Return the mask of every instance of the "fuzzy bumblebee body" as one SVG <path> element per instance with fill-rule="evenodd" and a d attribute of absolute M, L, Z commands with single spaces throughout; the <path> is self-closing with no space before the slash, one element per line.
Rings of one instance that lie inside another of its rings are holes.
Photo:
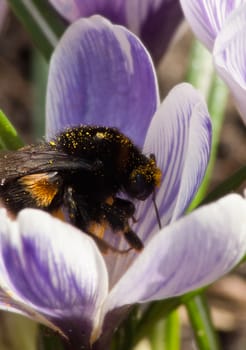
<path fill-rule="evenodd" d="M 11 213 L 16 214 L 25 207 L 42 209 L 52 213 L 63 207 L 67 210 L 71 223 L 93 237 L 98 244 L 100 249 L 105 252 L 112 247 L 103 240 L 103 232 L 108 225 L 114 233 L 119 232 L 123 233 L 130 246 L 137 250 L 141 250 L 143 246 L 141 241 L 131 229 L 128 222 L 133 217 L 135 209 L 132 199 L 145 200 L 154 190 L 159 183 L 161 174 L 157 167 L 153 156 L 148 157 L 142 154 L 131 140 L 114 128 L 90 126 L 80 126 L 66 130 L 51 141 L 25 147 L 15 152 L 9 151 L 0 153 L 0 198 L 4 205 Z M 129 200 L 118 197 L 119 192 L 126 194 Z"/>

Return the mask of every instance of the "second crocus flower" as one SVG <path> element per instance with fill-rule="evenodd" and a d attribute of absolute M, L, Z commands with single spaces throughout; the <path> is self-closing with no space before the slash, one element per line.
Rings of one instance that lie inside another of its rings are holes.
<path fill-rule="evenodd" d="M 234 98 L 237 107 L 245 124 L 246 124 L 246 104 L 245 100 L 246 88 L 246 39 L 246 3 L 242 0 L 234 1 L 218 0 L 181 0 L 181 4 L 185 15 L 195 34 L 198 38 L 212 53 L 215 67 L 219 75 L 227 84 Z"/>

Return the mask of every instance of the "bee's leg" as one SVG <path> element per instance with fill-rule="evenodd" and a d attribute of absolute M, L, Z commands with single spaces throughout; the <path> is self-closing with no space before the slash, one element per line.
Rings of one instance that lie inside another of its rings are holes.
<path fill-rule="evenodd" d="M 93 238 L 101 252 L 104 254 L 106 254 L 110 251 L 115 253 L 124 254 L 128 253 L 129 250 L 120 250 L 114 247 L 92 232 L 91 233 L 88 229 L 91 220 L 89 215 L 84 208 L 80 198 L 79 204 L 78 208 L 76 197 L 73 188 L 69 187 L 65 189 L 64 196 L 64 204 L 68 211 L 68 214 L 72 224 L 77 227 L 83 231 L 88 235 Z"/>
<path fill-rule="evenodd" d="M 102 254 L 108 254 L 109 251 L 114 253 L 121 254 L 126 254 L 131 250 L 129 249 L 121 250 L 114 247 L 104 240 L 98 237 L 92 233 L 88 232 L 86 232 L 87 234 L 88 235 L 93 238 L 93 239 L 97 245 Z"/>
<path fill-rule="evenodd" d="M 105 203 L 101 203 L 100 212 L 101 210 L 102 215 L 109 224 L 110 225 L 114 232 L 121 231 L 123 232 L 128 224 L 128 219 L 132 216 L 127 214 L 130 214 L 121 206 L 121 202 L 119 206 L 115 201 L 111 204 Z"/>
<path fill-rule="evenodd" d="M 132 220 L 135 224 L 137 221 L 137 220 L 134 216 L 135 210 L 135 206 L 131 201 L 117 197 L 115 197 L 113 203 L 116 207 L 123 211 L 127 217 L 132 219 Z"/>
<path fill-rule="evenodd" d="M 135 221 L 134 217 L 135 207 L 133 203 L 131 201 L 117 197 L 113 197 L 111 201 L 106 201 L 101 203 L 101 208 L 100 210 L 102 213 L 110 223 L 114 231 L 122 230 L 125 225 L 128 224 L 128 219 L 132 218 L 134 222 Z"/>
<path fill-rule="evenodd" d="M 138 251 L 140 251 L 144 248 L 144 244 L 134 231 L 128 226 L 127 230 L 125 231 L 124 232 L 124 236 L 127 241 L 131 247 Z"/>
<path fill-rule="evenodd" d="M 122 211 L 127 218 L 133 218 L 134 213 L 135 211 L 135 207 L 133 203 L 131 201 L 117 197 L 115 197 L 112 204 L 115 208 L 116 206 L 118 210 Z"/>
<path fill-rule="evenodd" d="M 134 231 L 130 227 L 128 222 L 129 218 L 132 218 L 135 210 L 135 208 L 132 202 L 116 197 L 112 204 L 102 203 L 101 206 L 102 213 L 104 214 L 106 219 L 112 228 L 114 232 L 122 232 L 125 238 L 129 244 L 132 248 L 139 251 L 143 249 L 143 243 Z"/>
<path fill-rule="evenodd" d="M 66 208 L 68 211 L 68 215 L 70 220 L 73 225 L 81 229 L 81 230 L 85 230 L 89 219 L 86 214 L 82 216 L 79 208 L 78 207 L 73 188 L 71 187 L 67 187 L 64 192 L 64 204 Z"/>

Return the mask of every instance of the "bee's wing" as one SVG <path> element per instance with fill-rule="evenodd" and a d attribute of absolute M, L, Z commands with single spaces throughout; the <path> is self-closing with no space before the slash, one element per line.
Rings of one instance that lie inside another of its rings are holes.
<path fill-rule="evenodd" d="M 38 173 L 60 171 L 69 171 L 76 170 L 93 171 L 95 168 L 94 163 L 82 158 L 74 157 L 56 149 L 52 149 L 49 145 L 44 143 L 36 146 L 28 146 L 16 151 L 6 151 L 0 152 L 0 181 L 7 180 L 12 180 L 26 175 Z"/>

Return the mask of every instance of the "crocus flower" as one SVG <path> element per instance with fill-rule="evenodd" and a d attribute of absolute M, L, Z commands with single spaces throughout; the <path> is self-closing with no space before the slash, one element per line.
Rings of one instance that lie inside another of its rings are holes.
<path fill-rule="evenodd" d="M 178 26 L 183 18 L 182 11 L 178 0 L 159 0 L 155 1 L 151 0 L 103 0 L 99 1 L 95 0 L 72 0 L 68 1 L 60 0 L 50 0 L 50 2 L 63 17 L 70 22 L 72 22 L 82 17 L 88 17 L 95 14 L 99 14 L 110 20 L 116 24 L 120 24 L 126 27 L 138 36 L 143 42 L 150 52 L 155 62 L 158 62 L 166 50 Z"/>
<path fill-rule="evenodd" d="M 153 153 L 163 174 L 162 182 L 156 194 L 156 200 L 163 229 L 158 228 L 156 216 L 151 199 L 136 203 L 136 221 L 132 227 L 144 243 L 145 247 L 141 253 L 132 251 L 123 255 L 111 253 L 103 256 L 93 239 L 78 229 L 44 212 L 33 209 L 23 209 L 15 220 L 9 218 L 4 207 L 0 212 L 1 219 L 0 238 L 0 294 L 1 308 L 21 313 L 37 320 L 60 332 L 70 343 L 72 349 L 107 349 L 113 332 L 128 311 L 130 305 L 176 296 L 212 282 L 230 270 L 242 257 L 246 248 L 246 201 L 238 195 L 230 195 L 213 204 L 203 207 L 186 216 L 181 217 L 198 188 L 204 174 L 210 153 L 211 133 L 210 120 L 205 102 L 199 93 L 188 84 L 182 84 L 174 88 L 160 105 L 153 65 L 147 52 L 138 39 L 125 28 L 111 23 L 99 16 L 94 16 L 74 23 L 63 36 L 52 57 L 48 82 L 47 109 L 47 139 L 69 126 L 81 124 L 103 125 L 117 127 L 134 141 L 146 154 Z M 104 239 L 116 247 L 123 249 L 128 246 L 121 235 L 106 231 Z"/>
<path fill-rule="evenodd" d="M 245 124 L 246 124 L 246 103 L 245 99 L 246 89 L 246 25 L 246 3 L 242 0 L 235 0 L 231 1 L 223 0 L 180 0 L 181 4 L 183 8 L 185 16 L 198 39 L 212 52 L 215 67 L 221 78 L 225 81 L 234 97 L 236 105 L 240 113 Z"/>

